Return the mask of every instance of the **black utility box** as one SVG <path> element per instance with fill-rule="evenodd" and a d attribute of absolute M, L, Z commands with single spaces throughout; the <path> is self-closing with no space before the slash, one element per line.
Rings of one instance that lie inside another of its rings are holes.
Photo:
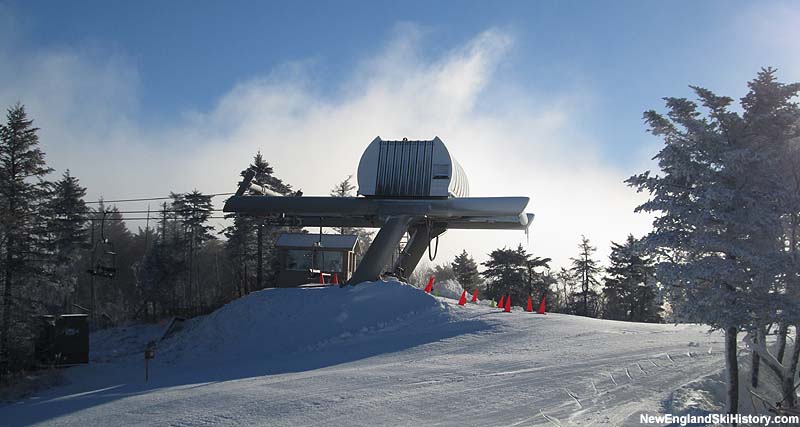
<path fill-rule="evenodd" d="M 65 314 L 63 315 L 49 315 L 41 316 L 41 321 L 39 333 L 36 345 L 36 353 L 38 361 L 43 364 L 60 366 L 89 363 L 89 335 L 88 314 Z"/>

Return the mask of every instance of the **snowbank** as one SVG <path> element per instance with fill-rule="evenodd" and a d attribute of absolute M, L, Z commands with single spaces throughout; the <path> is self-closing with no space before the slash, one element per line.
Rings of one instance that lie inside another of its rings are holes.
<path fill-rule="evenodd" d="M 314 350 L 348 339 L 391 328 L 412 317 L 429 316 L 448 318 L 446 306 L 413 286 L 395 281 L 378 281 L 343 287 L 266 289 L 229 303 L 213 313 L 187 321 L 182 331 L 159 345 L 159 356 L 172 361 L 203 360 L 214 361 L 258 358 Z"/>
<path fill-rule="evenodd" d="M 453 299 L 460 299 L 461 295 L 464 290 L 460 283 L 454 280 L 446 280 L 441 282 L 435 282 L 433 287 L 435 295 L 446 298 Z"/>
<path fill-rule="evenodd" d="M 662 402 L 666 413 L 681 415 L 689 414 L 696 415 L 702 415 L 714 413 L 725 413 L 727 404 L 727 373 L 725 369 L 721 369 L 683 385 L 671 393 L 668 399 Z M 751 396 L 750 389 L 751 358 L 741 356 L 748 353 L 739 352 L 739 413 L 746 415 L 770 415 L 767 409 L 757 396 Z M 774 375 L 762 366 L 759 378 L 759 385 L 756 391 L 759 396 L 766 398 L 769 404 L 782 400 L 781 385 Z M 694 343 L 690 342 L 690 348 Z"/>
<path fill-rule="evenodd" d="M 691 382 L 687 383 L 671 393 L 668 399 L 663 402 L 664 412 L 676 415 L 702 415 L 714 413 L 724 413 L 727 391 L 727 387 L 722 370 L 714 373 Z M 747 397 L 745 394 L 740 397 Z"/>

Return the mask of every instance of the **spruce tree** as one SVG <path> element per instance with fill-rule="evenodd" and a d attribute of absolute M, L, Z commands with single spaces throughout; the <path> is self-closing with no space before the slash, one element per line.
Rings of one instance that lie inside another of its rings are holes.
<path fill-rule="evenodd" d="M 451 265 L 457 280 L 465 289 L 471 292 L 478 288 L 482 280 L 475 261 L 464 249 L 462 253 L 455 257 Z"/>
<path fill-rule="evenodd" d="M 274 175 L 274 171 L 272 167 L 264 158 L 260 151 L 258 151 L 254 158 L 250 168 L 256 172 L 253 179 L 253 183 L 267 188 L 278 193 L 285 195 L 289 195 L 292 191 L 291 186 L 285 183 Z M 241 173 L 243 177 L 246 171 L 246 170 Z"/>
<path fill-rule="evenodd" d="M 74 299 L 79 276 L 83 270 L 79 262 L 89 248 L 89 237 L 88 216 L 89 212 L 84 199 L 87 190 L 80 185 L 79 181 L 67 171 L 63 174 L 61 179 L 53 183 L 49 199 L 45 207 L 45 213 L 48 218 L 48 237 L 53 266 L 51 271 L 56 293 Z M 69 310 L 69 304 L 65 302 L 65 310 Z"/>
<path fill-rule="evenodd" d="M 528 259 L 528 255 L 521 246 L 516 249 L 511 249 L 505 248 L 493 250 L 489 255 L 489 259 L 482 264 L 485 268 L 481 274 L 487 279 L 487 298 L 499 299 L 501 295 L 508 294 L 515 289 L 523 289 L 525 285 L 527 275 L 525 266 Z"/>
<path fill-rule="evenodd" d="M 550 286 L 554 281 L 548 270 L 550 258 L 533 257 L 520 245 L 515 249 L 502 248 L 492 251 L 489 255 L 489 259 L 481 265 L 487 268 L 481 273 L 487 280 L 487 298 L 498 298 L 502 295 L 512 295 L 512 302 L 521 304 L 526 301 L 529 295 L 538 299 L 548 291 Z M 545 271 L 536 271 L 542 267 Z"/>
<path fill-rule="evenodd" d="M 243 295 L 255 289 L 254 283 L 258 273 L 257 253 L 258 241 L 258 228 L 262 227 L 262 247 L 264 259 L 263 264 L 268 282 L 274 281 L 276 272 L 274 246 L 280 233 L 286 231 L 298 231 L 297 227 L 286 227 L 262 226 L 263 219 L 240 215 L 234 213 L 225 216 L 233 221 L 232 225 L 225 228 L 223 232 L 227 239 L 225 251 L 231 269 L 236 272 L 239 296 Z M 256 171 L 252 182 L 279 193 L 289 196 L 293 194 L 290 186 L 273 175 L 273 169 L 259 151 L 254 157 L 253 162 L 248 169 L 243 170 L 240 175 L 244 177 L 248 170 Z M 298 191 L 295 195 L 302 194 Z"/>
<path fill-rule="evenodd" d="M 630 178 L 627 182 L 638 190 L 649 193 L 649 199 L 636 210 L 657 213 L 653 230 L 644 240 L 649 252 L 657 255 L 656 273 L 659 281 L 669 284 L 670 300 L 682 320 L 704 323 L 725 332 L 728 375 L 728 411 L 734 414 L 738 409 L 738 379 L 737 334 L 747 330 L 751 347 L 782 379 L 786 406 L 796 406 L 793 383 L 797 370 L 797 352 L 782 364 L 765 347 L 764 331 L 767 323 L 800 324 L 800 308 L 796 289 L 798 264 L 791 256 L 793 241 L 785 225 L 797 211 L 798 204 L 792 195 L 791 184 L 797 169 L 781 167 L 796 149 L 800 111 L 793 99 L 800 91 L 800 84 L 785 85 L 776 81 L 774 69 L 763 69 L 749 85 L 750 91 L 741 101 L 742 115 L 731 110 L 733 99 L 715 94 L 704 88 L 692 87 L 701 105 L 684 98 L 666 98 L 667 116 L 648 110 L 644 116 L 651 133 L 664 140 L 664 146 L 655 158 L 661 173 L 653 174 L 648 171 Z"/>
<path fill-rule="evenodd" d="M 253 218 L 237 214 L 227 215 L 227 217 L 232 219 L 232 224 L 224 229 L 224 234 L 227 240 L 226 245 L 226 256 L 236 276 L 238 296 L 242 296 L 250 292 L 252 288 L 252 283 L 251 278 L 255 268 L 254 256 L 256 255 L 256 229 L 257 225 Z"/>
<path fill-rule="evenodd" d="M 591 246 L 589 239 L 582 235 L 579 247 L 579 253 L 577 257 L 571 258 L 572 266 L 572 272 L 576 275 L 581 286 L 581 291 L 577 296 L 579 305 L 576 309 L 577 314 L 584 316 L 596 316 L 596 310 L 598 303 L 599 297 L 594 288 L 600 285 L 597 276 L 601 271 L 599 264 L 593 257 L 596 247 Z"/>
<path fill-rule="evenodd" d="M 340 234 L 347 234 L 352 235 L 354 234 L 358 236 L 359 244 L 364 249 L 368 247 L 372 240 L 373 233 L 363 228 L 349 227 L 335 227 L 334 229 Z M 351 183 L 352 175 L 350 175 L 334 186 L 330 191 L 330 195 L 334 197 L 355 197 L 354 190 L 357 188 Z"/>
<path fill-rule="evenodd" d="M 210 233 L 214 230 L 208 223 L 213 208 L 211 197 L 194 190 L 193 192 L 184 194 L 172 194 L 173 200 L 172 207 L 175 211 L 176 215 L 182 226 L 185 235 L 183 241 L 185 251 L 187 255 L 187 270 L 188 274 L 187 293 L 187 301 L 191 307 L 197 302 L 199 306 L 204 305 L 203 291 L 197 271 L 198 265 L 194 262 L 198 252 L 206 242 L 216 238 Z"/>
<path fill-rule="evenodd" d="M 334 197 L 355 197 L 354 191 L 357 187 L 351 183 L 352 175 L 348 175 L 345 179 L 334 186 L 330 191 L 330 195 Z"/>
<path fill-rule="evenodd" d="M 173 193 L 173 209 L 185 228 L 191 232 L 189 238 L 198 248 L 208 241 L 216 238 L 212 233 L 214 227 L 207 224 L 213 212 L 213 205 L 211 201 L 211 196 L 203 194 L 195 190 L 193 192 L 178 195 Z"/>
<path fill-rule="evenodd" d="M 329 194 L 333 197 L 354 197 L 354 190 L 357 188 L 351 183 L 352 175 L 349 175 L 342 181 L 336 184 L 331 190 Z M 349 235 L 356 234 L 358 229 L 351 227 L 334 227 L 334 230 L 338 233 L 344 235 Z"/>
<path fill-rule="evenodd" d="M 641 322 L 660 322 L 660 308 L 658 304 L 653 269 L 650 260 L 641 254 L 640 247 L 633 236 L 629 235 L 623 244 L 612 243 L 612 251 L 609 257 L 609 266 L 606 270 L 604 281 L 603 293 L 606 298 L 606 304 L 603 317 L 608 319 Z"/>
<path fill-rule="evenodd" d="M 3 289 L 2 320 L 0 327 L 0 375 L 6 375 L 16 364 L 10 347 L 12 326 L 18 332 L 22 332 L 22 328 L 16 328 L 15 324 L 25 325 L 29 319 L 15 319 L 13 313 L 29 312 L 30 306 L 24 310 L 14 302 L 26 300 L 27 288 L 41 282 L 44 272 L 43 263 L 46 226 L 42 213 L 47 194 L 47 185 L 43 178 L 52 170 L 46 166 L 43 152 L 39 149 L 38 129 L 33 126 L 33 120 L 28 118 L 24 106 L 18 104 L 8 109 L 5 124 L 0 125 L 0 229 L 4 238 L 2 270 Z"/>
<path fill-rule="evenodd" d="M 164 202 L 158 212 L 156 235 L 154 237 L 154 242 L 148 247 L 142 260 L 135 266 L 136 280 L 142 296 L 143 303 L 151 305 L 156 313 L 171 314 L 171 315 L 180 314 L 183 299 L 179 294 L 180 285 L 186 274 L 186 263 L 183 243 L 179 238 L 181 234 L 175 234 L 178 230 L 176 215 L 168 203 Z"/>

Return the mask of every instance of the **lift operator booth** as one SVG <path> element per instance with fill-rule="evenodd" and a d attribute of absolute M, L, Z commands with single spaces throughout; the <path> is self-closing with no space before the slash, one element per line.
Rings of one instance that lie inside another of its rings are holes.
<path fill-rule="evenodd" d="M 378 136 L 369 145 L 362 156 L 358 168 L 358 197 L 284 196 L 252 183 L 255 172 L 248 170 L 235 195 L 226 200 L 224 211 L 264 218 L 268 224 L 281 226 L 318 227 L 355 227 L 378 228 L 378 232 L 347 284 L 355 284 L 379 279 L 404 235 L 409 233 L 409 240 L 393 264 L 389 273 L 402 279 L 409 277 L 426 251 L 431 251 L 432 242 L 449 229 L 527 230 L 535 215 L 523 212 L 529 201 L 529 197 L 469 197 L 469 185 L 464 171 L 439 138 L 419 141 L 385 141 Z"/>
<path fill-rule="evenodd" d="M 275 245 L 279 267 L 277 278 L 277 287 L 287 287 L 303 285 L 309 282 L 309 277 L 316 274 L 321 275 L 326 282 L 331 283 L 335 274 L 338 281 L 345 282 L 350 278 L 355 268 L 359 251 L 358 235 L 337 234 L 281 233 L 278 238 Z"/>

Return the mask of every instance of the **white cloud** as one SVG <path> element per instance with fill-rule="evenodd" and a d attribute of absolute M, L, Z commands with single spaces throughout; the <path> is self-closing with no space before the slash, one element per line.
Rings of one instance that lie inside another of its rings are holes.
<path fill-rule="evenodd" d="M 757 61 L 758 66 L 771 66 L 779 69 L 778 76 L 781 81 L 788 82 L 800 81 L 800 27 L 800 8 L 797 2 L 774 2 L 772 3 L 760 3 L 751 5 L 741 12 L 731 25 L 732 38 L 740 48 L 737 52 L 746 52 L 745 58 Z M 747 79 L 752 79 L 757 70 L 747 70 Z"/>
<path fill-rule="evenodd" d="M 363 59 L 345 81 L 338 83 L 337 97 L 323 96 L 303 76 L 312 63 L 287 64 L 264 77 L 236 84 L 210 111 L 187 110 L 176 114 L 180 119 L 167 129 L 150 130 L 136 122 L 138 77 L 135 68 L 120 58 L 103 58 L 78 51 L 41 52 L 23 55 L 0 50 L 0 62 L 20 64 L 0 74 L 0 100 L 6 105 L 22 99 L 39 127 L 49 163 L 61 171 L 69 167 L 94 196 L 148 196 L 196 188 L 206 192 L 233 191 L 238 173 L 260 148 L 281 178 L 308 194 L 326 194 L 333 184 L 355 171 L 362 151 L 374 137 L 424 139 L 439 135 L 466 169 L 474 195 L 529 195 L 532 199 L 529 209 L 537 215 L 530 240 L 535 255 L 552 257 L 562 266 L 575 251 L 580 235 L 585 233 L 599 248 L 599 256 L 607 256 L 609 240 L 621 240 L 628 233 L 642 234 L 649 226 L 649 219 L 631 212 L 641 198 L 621 182 L 636 170 L 620 170 L 603 161 L 597 150 L 614 141 L 598 141 L 581 131 L 580 94 L 566 93 L 556 99 L 536 98 L 533 91 L 505 80 L 499 70 L 514 42 L 506 32 L 492 28 L 435 59 L 424 58 L 419 49 L 426 36 L 413 25 L 398 26 L 396 36 L 380 53 Z M 481 261 L 491 249 L 527 242 L 522 232 L 450 231 L 441 239 L 439 261 L 447 261 L 464 247 Z M 495 93 L 514 94 L 501 99 Z"/>

